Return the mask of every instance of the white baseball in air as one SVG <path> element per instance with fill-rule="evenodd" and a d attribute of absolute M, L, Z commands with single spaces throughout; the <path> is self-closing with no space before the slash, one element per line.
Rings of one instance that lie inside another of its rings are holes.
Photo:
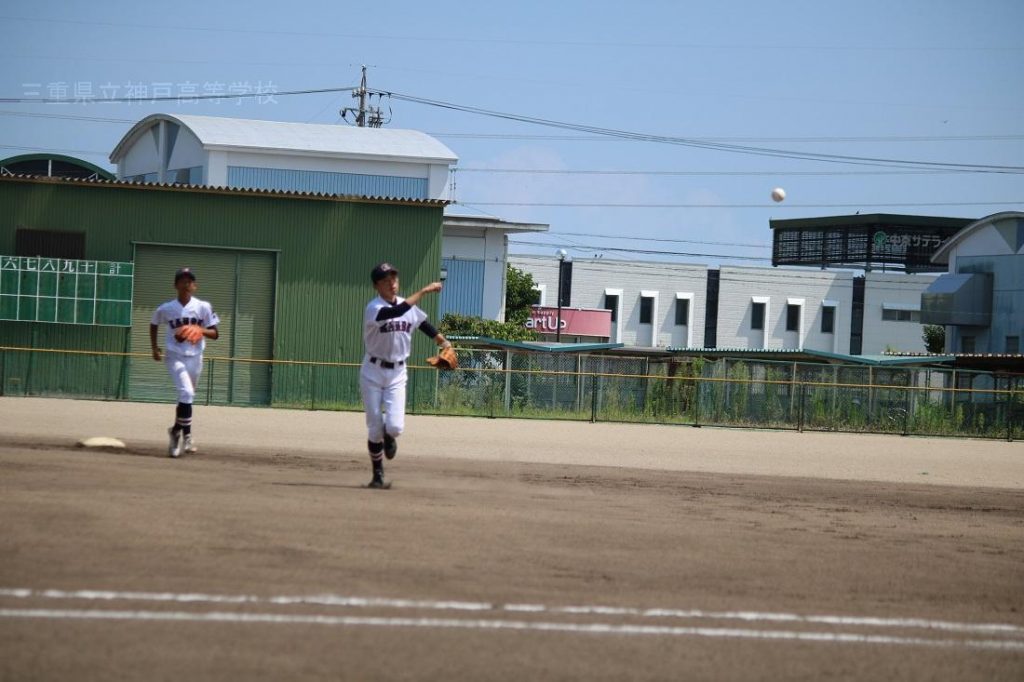
<path fill-rule="evenodd" d="M 777 187 L 772 190 L 771 194 L 771 198 L 776 202 L 781 202 L 786 198 L 786 193 L 784 189 L 780 187 Z"/>

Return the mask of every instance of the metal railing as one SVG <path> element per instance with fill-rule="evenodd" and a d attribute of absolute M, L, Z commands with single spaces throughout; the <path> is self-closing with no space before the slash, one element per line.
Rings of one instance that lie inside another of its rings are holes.
<path fill-rule="evenodd" d="M 727 359 L 710 362 L 557 353 L 547 354 L 484 350 L 459 350 L 460 369 L 440 372 L 428 366 L 409 365 L 408 413 L 712 426 L 990 438 L 1018 440 L 1024 437 L 1024 377 L 920 368 L 881 369 L 874 367 L 780 363 Z M 145 354 L 0 347 L 0 395 L 41 396 L 172 402 L 175 394 L 163 366 Z M 361 410 L 358 363 L 244 359 L 207 356 L 196 399 L 199 404 L 261 406 L 318 410 Z"/>

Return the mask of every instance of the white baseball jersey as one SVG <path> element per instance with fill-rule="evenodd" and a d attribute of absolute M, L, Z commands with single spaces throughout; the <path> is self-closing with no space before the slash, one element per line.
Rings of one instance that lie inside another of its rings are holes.
<path fill-rule="evenodd" d="M 165 340 L 166 351 L 181 355 L 190 356 L 201 355 L 205 347 L 206 338 L 201 339 L 196 345 L 186 341 L 180 342 L 175 339 L 174 334 L 177 329 L 188 324 L 197 324 L 205 328 L 219 325 L 219 318 L 212 308 L 211 304 L 193 296 L 188 303 L 182 305 L 176 298 L 162 304 L 157 308 L 152 317 L 151 324 L 156 325 L 167 325 Z"/>
<path fill-rule="evenodd" d="M 378 321 L 378 316 L 382 310 L 403 303 L 405 299 L 397 297 L 394 305 L 377 296 L 367 306 L 364 313 L 364 342 L 367 355 L 391 362 L 405 361 L 411 353 L 412 334 L 427 318 L 427 314 L 415 305 L 399 316 Z"/>

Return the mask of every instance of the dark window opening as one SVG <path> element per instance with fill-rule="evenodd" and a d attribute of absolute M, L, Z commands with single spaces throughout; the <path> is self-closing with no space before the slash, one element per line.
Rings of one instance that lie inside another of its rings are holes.
<path fill-rule="evenodd" d="M 640 314 L 640 324 L 652 324 L 653 318 L 653 305 L 654 299 L 651 297 L 641 297 Z"/>
<path fill-rule="evenodd" d="M 787 304 L 786 323 L 786 331 L 799 331 L 800 317 L 800 310 L 801 306 L 793 304 Z"/>
<path fill-rule="evenodd" d="M 611 311 L 611 323 L 617 323 L 619 295 L 610 295 L 606 294 L 604 308 Z"/>
<path fill-rule="evenodd" d="M 689 323 L 689 299 L 676 299 L 675 324 L 678 326 L 687 326 Z"/>
<path fill-rule="evenodd" d="M 825 306 L 822 311 L 821 332 L 824 333 L 834 333 L 835 315 L 835 307 L 831 306 Z"/>
<path fill-rule="evenodd" d="M 961 353 L 975 353 L 975 336 L 961 336 Z"/>
<path fill-rule="evenodd" d="M 766 304 L 762 302 L 754 302 L 752 305 L 751 320 L 751 328 L 754 330 L 763 330 L 764 328 Z"/>
<path fill-rule="evenodd" d="M 1020 351 L 1020 336 L 1007 336 L 1005 344 L 1006 346 L 1005 352 L 1009 354 L 1018 354 Z"/>

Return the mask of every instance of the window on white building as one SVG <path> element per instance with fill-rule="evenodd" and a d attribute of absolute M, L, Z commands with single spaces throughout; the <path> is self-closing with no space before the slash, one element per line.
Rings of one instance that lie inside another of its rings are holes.
<path fill-rule="evenodd" d="M 834 333 L 835 325 L 835 317 L 836 307 L 834 306 L 826 305 L 822 307 L 821 333 L 830 334 Z"/>
<path fill-rule="evenodd" d="M 752 302 L 751 319 L 751 329 L 756 330 L 764 330 L 766 303 L 762 302 Z"/>
<path fill-rule="evenodd" d="M 800 323 L 800 316 L 801 306 L 796 304 L 787 304 L 786 311 L 786 331 L 799 331 Z"/>
<path fill-rule="evenodd" d="M 677 298 L 676 302 L 675 319 L 675 324 L 678 326 L 685 326 L 689 325 L 689 308 L 690 300 L 685 298 Z"/>
<path fill-rule="evenodd" d="M 605 294 L 604 308 L 611 311 L 611 322 L 616 323 L 618 319 L 618 315 L 619 295 Z"/>
<path fill-rule="evenodd" d="M 916 322 L 920 322 L 920 311 L 918 310 L 883 308 L 882 315 L 883 321 Z"/>
<path fill-rule="evenodd" d="M 654 297 L 642 296 L 640 302 L 640 324 L 653 324 L 653 313 Z"/>

